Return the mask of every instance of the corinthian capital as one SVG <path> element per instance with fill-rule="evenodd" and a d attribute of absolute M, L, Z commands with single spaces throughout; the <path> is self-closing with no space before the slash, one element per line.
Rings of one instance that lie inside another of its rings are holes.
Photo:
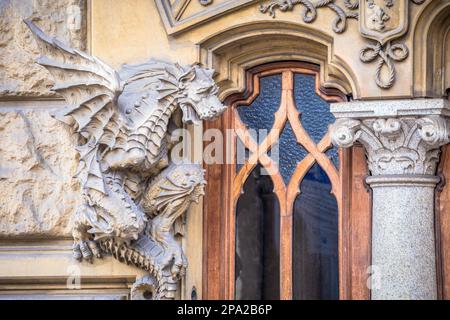
<path fill-rule="evenodd" d="M 449 142 L 448 119 L 440 116 L 429 116 L 418 119 L 418 123 L 419 129 L 419 133 L 422 139 L 431 146 L 435 146 L 438 147 Z"/>
<path fill-rule="evenodd" d="M 360 136 L 360 129 L 361 121 L 357 120 L 345 118 L 343 119 L 338 119 L 332 127 L 331 138 L 334 145 L 345 148 L 351 147 Z"/>
<path fill-rule="evenodd" d="M 363 102 L 343 104 L 340 106 L 347 106 L 345 110 L 334 108 L 333 112 L 338 119 L 331 128 L 332 141 L 334 145 L 345 148 L 351 146 L 357 141 L 364 145 L 367 155 L 369 168 L 372 175 L 395 174 L 435 174 L 437 164 L 439 159 L 440 147 L 450 142 L 449 133 L 450 119 L 448 115 L 448 102 L 443 102 L 441 109 L 428 109 L 430 115 L 426 115 L 426 110 L 418 108 L 416 102 L 411 103 L 413 110 L 407 110 L 408 104 L 398 102 L 387 102 L 391 108 L 386 108 L 386 102 L 379 103 L 384 105 L 385 109 L 381 111 L 370 110 L 369 108 L 362 110 Z M 349 106 L 353 108 L 357 107 L 352 118 Z M 373 109 L 375 105 L 372 101 L 369 105 Z M 344 113 L 347 117 L 339 118 Z"/>

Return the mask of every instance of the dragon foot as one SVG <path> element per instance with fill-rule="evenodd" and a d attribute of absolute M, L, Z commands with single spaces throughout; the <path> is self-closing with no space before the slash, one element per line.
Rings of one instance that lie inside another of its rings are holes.
<path fill-rule="evenodd" d="M 80 261 L 85 260 L 91 263 L 92 263 L 94 257 L 98 258 L 102 258 L 102 255 L 100 250 L 96 242 L 92 241 L 78 241 L 73 244 L 73 256 L 76 260 Z"/>
<path fill-rule="evenodd" d="M 187 265 L 187 260 L 179 247 L 180 250 L 164 250 L 161 245 L 146 235 L 142 235 L 138 240 L 130 245 L 118 242 L 112 238 L 106 239 L 99 242 L 101 248 L 103 252 L 112 254 L 114 258 L 129 265 L 133 265 L 150 273 L 148 277 L 141 279 L 135 283 L 135 288 L 132 292 L 132 299 L 147 299 L 151 296 L 154 299 L 175 299 L 180 277 L 184 276 Z M 144 296 L 144 291 L 149 291 L 145 293 L 146 298 Z"/>
<path fill-rule="evenodd" d="M 136 280 L 131 289 L 131 300 L 155 300 L 157 293 L 157 282 L 154 277 L 150 275 L 146 275 Z"/>
<path fill-rule="evenodd" d="M 170 246 L 166 249 L 163 252 L 160 256 L 155 258 L 157 262 L 161 267 L 162 269 L 166 269 L 170 270 L 170 273 L 173 279 L 181 279 L 185 275 L 188 264 L 186 256 L 185 256 L 181 247 L 176 242 L 174 245 Z"/>
<path fill-rule="evenodd" d="M 131 300 L 171 300 L 175 299 L 178 286 L 178 281 L 174 281 L 170 274 L 168 275 L 162 275 L 158 282 L 153 275 L 146 275 L 136 280 L 131 289 Z"/>

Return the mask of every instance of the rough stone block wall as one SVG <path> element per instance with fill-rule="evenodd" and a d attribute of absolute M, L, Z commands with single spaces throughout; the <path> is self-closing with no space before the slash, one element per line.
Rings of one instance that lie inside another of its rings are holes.
<path fill-rule="evenodd" d="M 80 201 L 77 181 L 73 176 L 76 171 L 77 164 L 75 160 L 77 156 L 73 146 L 74 142 L 65 126 L 54 119 L 45 111 L 14 111 L 0 113 L 0 197 L 1 201 L 0 222 L 0 236 L 16 237 L 27 236 L 50 236 L 59 237 L 70 236 L 70 218 Z"/>
<path fill-rule="evenodd" d="M 49 96 L 53 95 L 49 92 L 52 82 L 47 71 L 35 64 L 34 60 L 38 54 L 38 49 L 31 33 L 23 22 L 23 19 L 30 19 L 43 29 L 45 33 L 55 36 L 74 47 L 84 50 L 86 46 L 86 5 L 85 0 L 0 0 L 0 94 L 1 98 L 8 97 L 31 96 L 36 97 Z"/>
<path fill-rule="evenodd" d="M 29 238 L 70 237 L 70 219 L 80 202 L 79 186 L 74 176 L 77 166 L 77 155 L 74 149 L 75 141 L 66 127 L 50 116 L 50 109 L 63 106 L 63 102 L 52 101 L 58 97 L 49 91 L 53 83 L 49 74 L 44 68 L 34 63 L 34 59 L 38 56 L 38 48 L 31 33 L 23 22 L 23 19 L 30 19 L 49 35 L 56 36 L 73 47 L 86 50 L 86 0 L 0 0 L 0 238 Z"/>

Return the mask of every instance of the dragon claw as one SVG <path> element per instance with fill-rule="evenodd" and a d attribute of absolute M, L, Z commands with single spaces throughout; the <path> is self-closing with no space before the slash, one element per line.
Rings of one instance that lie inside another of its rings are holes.
<path fill-rule="evenodd" d="M 181 249 L 182 248 L 173 248 L 173 250 L 171 253 L 167 253 L 164 257 L 162 261 L 162 265 L 166 266 L 170 266 L 171 264 L 170 270 L 171 276 L 172 274 L 173 279 L 179 279 L 183 277 L 185 275 L 187 266 L 187 259 L 184 255 Z"/>
<path fill-rule="evenodd" d="M 76 242 L 73 246 L 73 255 L 74 259 L 78 260 L 76 261 L 81 261 L 82 259 L 82 254 L 80 250 L 80 245 L 77 243 Z"/>
<path fill-rule="evenodd" d="M 173 264 L 171 271 L 172 277 L 175 279 L 181 279 L 186 274 L 187 264 Z"/>
<path fill-rule="evenodd" d="M 89 262 L 90 263 L 92 263 L 94 257 L 98 258 L 102 258 L 101 252 L 96 242 L 92 241 L 79 241 L 73 244 L 73 256 L 76 260 L 80 261 L 85 260 Z"/>

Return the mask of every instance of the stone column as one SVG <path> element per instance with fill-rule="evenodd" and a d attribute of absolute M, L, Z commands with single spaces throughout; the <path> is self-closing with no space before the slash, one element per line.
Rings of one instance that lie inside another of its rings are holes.
<path fill-rule="evenodd" d="M 372 233 L 372 260 L 371 295 L 372 299 L 437 299 L 435 235 L 434 230 L 434 191 L 439 179 L 436 175 L 436 169 L 439 159 L 440 147 L 449 142 L 450 116 L 450 102 L 442 99 L 424 99 L 422 100 L 400 100 L 342 103 L 332 104 L 332 111 L 337 119 L 332 128 L 332 139 L 334 144 L 341 147 L 351 147 L 356 140 L 365 146 L 370 175 L 366 181 L 373 190 Z"/>

